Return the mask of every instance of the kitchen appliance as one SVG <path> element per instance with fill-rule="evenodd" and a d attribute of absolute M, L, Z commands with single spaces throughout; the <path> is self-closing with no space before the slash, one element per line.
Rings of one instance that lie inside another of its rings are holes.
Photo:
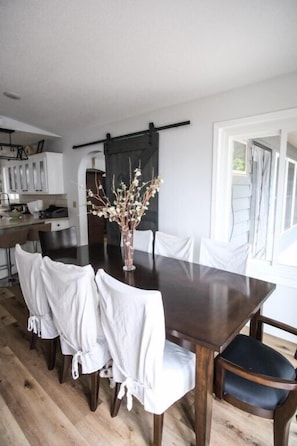
<path fill-rule="evenodd" d="M 1 210 L 5 210 L 10 211 L 11 209 L 11 205 L 9 195 L 8 193 L 0 193 L 0 206 Z"/>
<path fill-rule="evenodd" d="M 68 208 L 66 207 L 60 207 L 53 205 L 51 205 L 41 213 L 41 216 L 44 218 L 63 218 L 68 217 Z"/>
<path fill-rule="evenodd" d="M 28 207 L 26 203 L 11 203 L 11 211 L 15 211 L 14 210 L 23 214 L 27 214 L 29 211 L 28 212 Z"/>
<path fill-rule="evenodd" d="M 30 202 L 27 203 L 28 209 L 31 214 L 35 218 L 39 218 L 40 212 L 43 208 L 43 200 L 38 200 Z"/>

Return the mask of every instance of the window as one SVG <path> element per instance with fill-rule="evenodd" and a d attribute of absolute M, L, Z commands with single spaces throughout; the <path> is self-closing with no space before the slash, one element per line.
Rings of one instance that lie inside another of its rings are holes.
<path fill-rule="evenodd" d="M 250 244 L 250 274 L 264 278 L 264 272 L 269 280 L 278 276 L 287 284 L 291 280 L 296 280 L 297 254 L 297 109 L 282 112 L 215 124 L 214 129 L 214 152 L 211 238 L 219 240 Z"/>
<path fill-rule="evenodd" d="M 288 230 L 293 227 L 297 223 L 296 214 L 297 205 L 296 184 L 296 177 L 297 163 L 289 158 L 286 158 L 286 193 L 284 198 L 285 200 L 285 215 L 283 225 L 284 230 Z"/>
<path fill-rule="evenodd" d="M 233 141 L 233 156 L 232 165 L 233 173 L 236 174 L 245 174 L 246 172 L 246 158 L 247 148 L 245 143 L 244 142 L 236 141 L 237 140 Z"/>

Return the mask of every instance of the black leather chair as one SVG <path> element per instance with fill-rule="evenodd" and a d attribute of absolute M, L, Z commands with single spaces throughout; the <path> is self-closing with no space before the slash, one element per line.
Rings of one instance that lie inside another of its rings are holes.
<path fill-rule="evenodd" d="M 65 250 L 67 249 L 67 257 L 76 257 L 77 240 L 77 236 L 76 227 L 70 227 L 62 230 L 49 232 L 39 231 L 39 236 L 42 253 L 43 256 L 48 256 L 50 257 L 54 254 L 56 258 L 55 252 Z"/>
<path fill-rule="evenodd" d="M 297 410 L 297 368 L 281 354 L 254 337 L 239 334 L 223 352 L 215 358 L 215 375 L 214 390 L 217 398 L 225 400 L 234 406 L 249 413 L 273 420 L 274 434 L 274 446 L 287 446 L 291 420 Z M 251 326 L 251 332 L 259 336 L 262 322 L 268 324 L 270 319 L 258 316 L 258 326 Z M 297 329 L 273 320 L 281 329 L 297 334 Z"/>
<path fill-rule="evenodd" d="M 250 330 L 250 334 L 255 337 L 259 340 L 262 340 L 263 336 L 263 328 L 264 324 L 266 324 L 287 332 L 297 336 L 297 328 L 288 325 L 258 313 L 256 318 L 253 319 L 253 323 L 251 323 Z M 294 357 L 297 361 L 297 347 L 296 349 Z"/>

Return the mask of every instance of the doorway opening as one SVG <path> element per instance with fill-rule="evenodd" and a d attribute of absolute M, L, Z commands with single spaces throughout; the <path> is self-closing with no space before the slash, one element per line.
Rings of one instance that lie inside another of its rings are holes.
<path fill-rule="evenodd" d="M 87 215 L 88 233 L 88 244 L 90 245 L 103 244 L 106 234 L 106 219 L 103 217 L 99 217 L 95 215 L 88 211 Z M 86 170 L 86 189 L 94 191 L 96 190 L 96 184 L 101 183 L 105 189 L 104 179 L 105 181 L 105 174 L 102 170 L 90 168 Z M 94 204 L 96 204 L 95 200 L 87 196 L 87 201 L 94 201 Z"/>

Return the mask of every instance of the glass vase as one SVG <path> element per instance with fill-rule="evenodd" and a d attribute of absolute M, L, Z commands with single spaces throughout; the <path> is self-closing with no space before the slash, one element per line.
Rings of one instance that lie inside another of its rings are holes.
<path fill-rule="evenodd" d="M 133 241 L 133 230 L 127 229 L 123 229 L 122 232 L 123 254 L 124 253 L 124 263 L 123 269 L 126 271 L 132 271 L 136 269 L 135 265 L 133 265 L 133 256 L 134 252 Z"/>

